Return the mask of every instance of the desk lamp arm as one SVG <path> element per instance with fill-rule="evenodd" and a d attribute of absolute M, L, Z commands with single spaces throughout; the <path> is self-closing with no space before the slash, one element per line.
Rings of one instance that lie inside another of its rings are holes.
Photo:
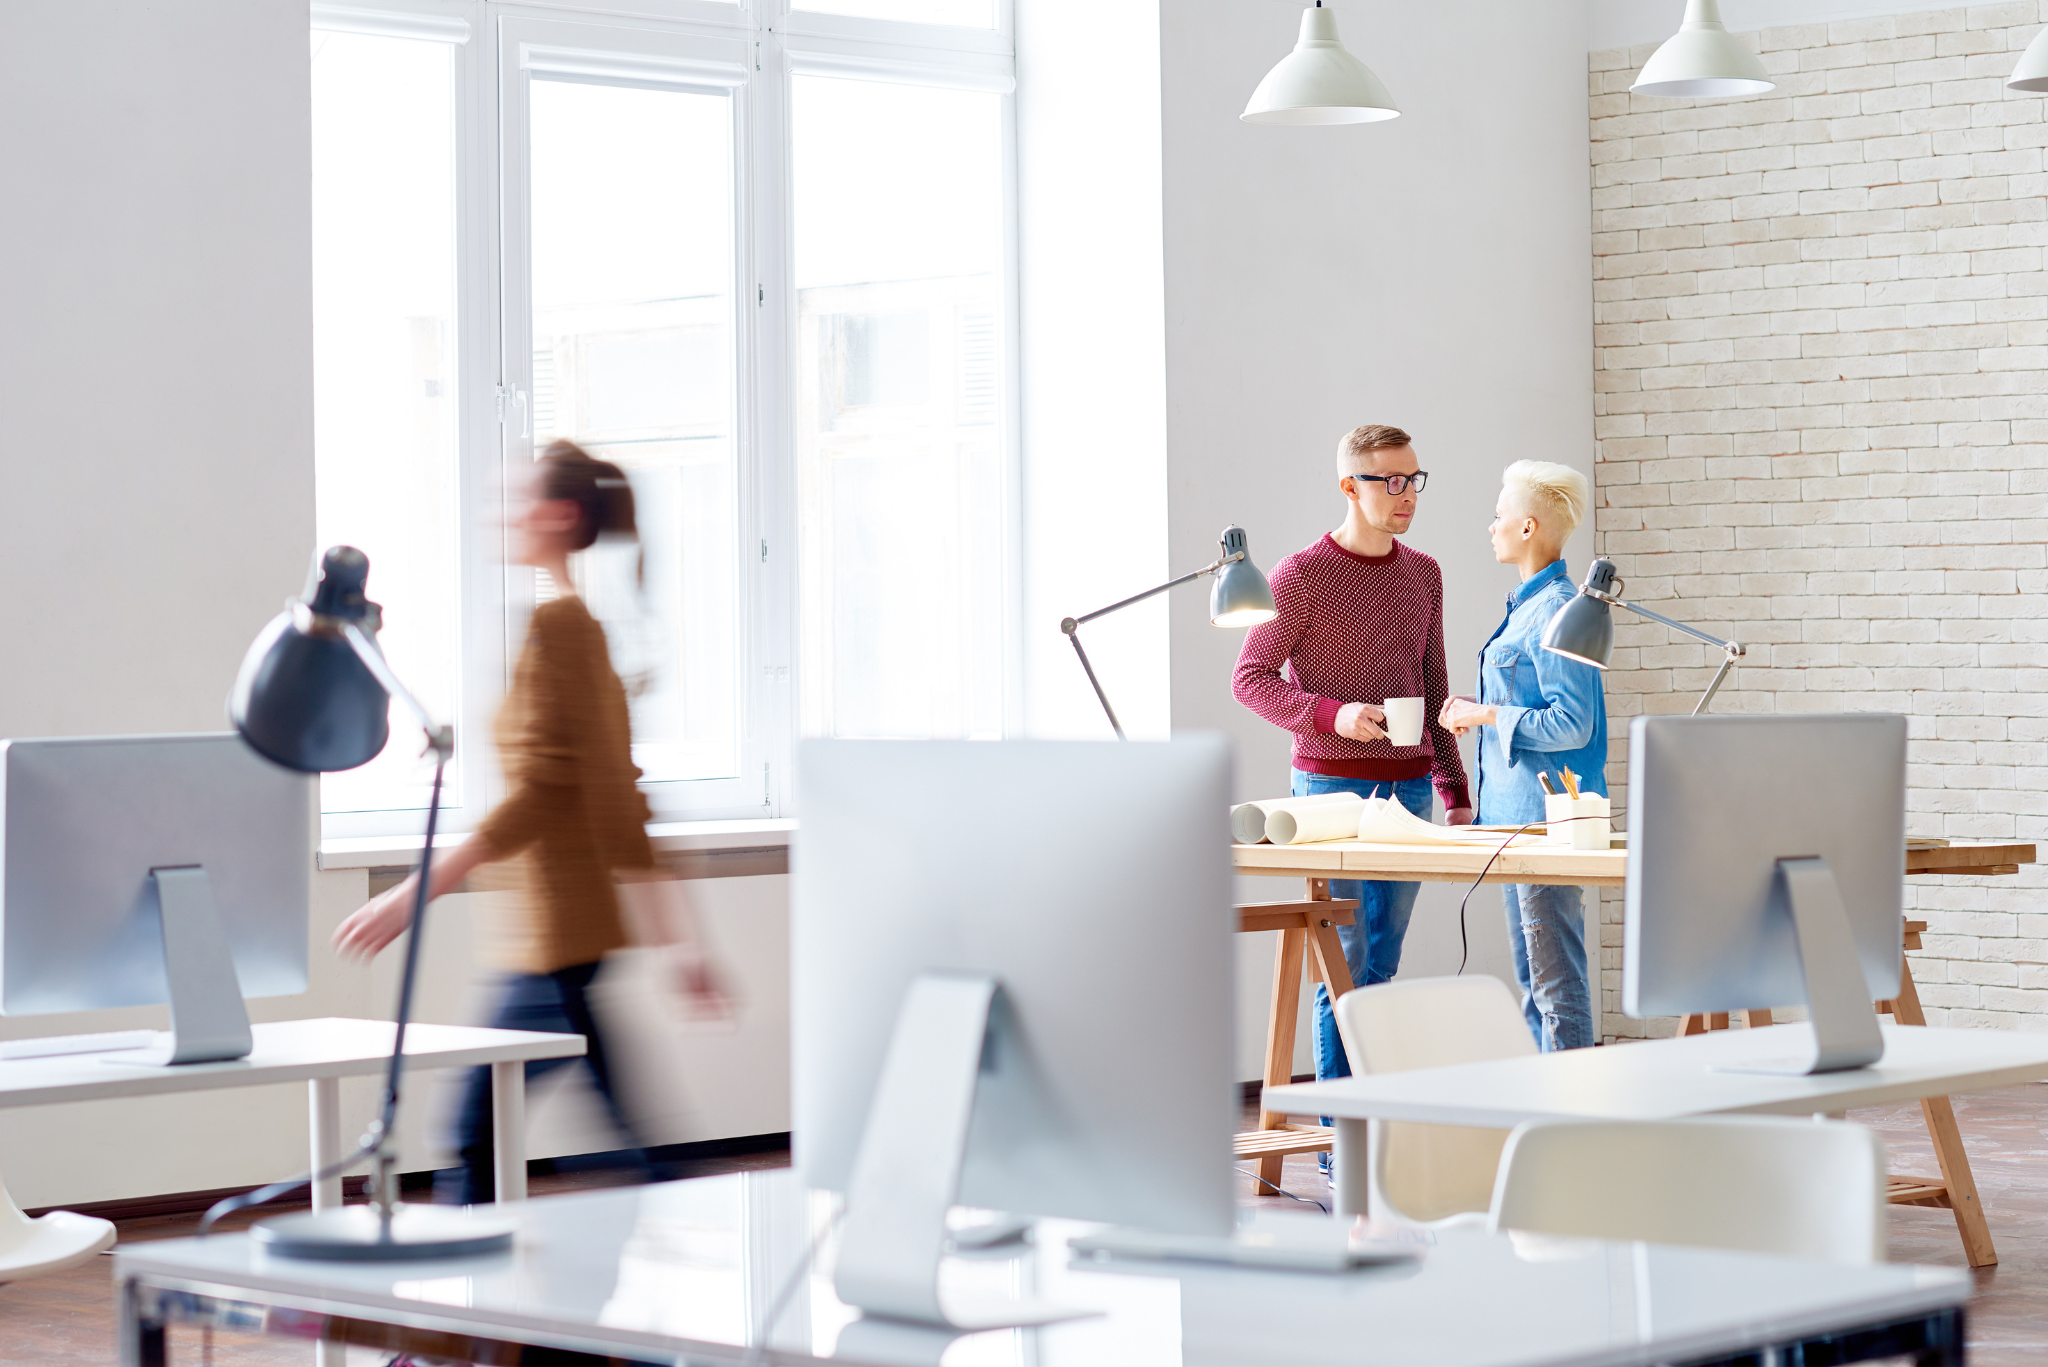
<path fill-rule="evenodd" d="M 1223 556 L 1204 567 L 1080 617 L 1065 619 L 1060 626 L 1070 636 L 1076 627 L 1145 600 L 1183 584 L 1217 571 L 1227 564 L 1246 558 L 1246 552 L 1240 551 Z"/>
<path fill-rule="evenodd" d="M 1246 559 L 1247 552 L 1240 550 L 1223 555 L 1205 567 L 1084 615 L 1063 619 L 1059 628 L 1068 638 L 1117 738 L 1122 741 L 1128 739 L 1077 635 L 1079 626 L 1170 590 L 1175 587 L 1216 572 L 1228 564 Z"/>
<path fill-rule="evenodd" d="M 1724 682 L 1734 663 L 1746 654 L 1745 647 L 1736 641 L 1720 639 L 1698 629 L 1617 597 L 1609 597 L 1608 601 L 1700 641 L 1720 648 L 1725 652 L 1720 666 L 1691 714 L 1697 716 L 1704 712 Z"/>
<path fill-rule="evenodd" d="M 409 1024 L 427 908 L 431 897 L 432 868 L 446 767 L 453 754 L 453 727 L 439 723 L 389 666 L 373 638 L 353 620 L 341 624 L 342 635 L 379 684 L 408 709 L 425 732 L 434 763 L 432 791 L 401 976 L 393 1052 L 387 1068 L 386 1084 L 379 1114 L 362 1138 L 362 1153 L 375 1159 L 372 1198 L 382 1217 L 388 1220 L 397 1205 L 395 1157 L 391 1150 L 392 1133 L 401 1096 L 404 1067 L 404 1044 Z"/>
<path fill-rule="evenodd" d="M 340 622 L 341 633 L 355 654 L 382 687 L 405 706 L 425 732 L 429 747 L 436 757 L 437 763 L 445 764 L 453 752 L 453 728 L 439 723 L 393 671 L 374 640 L 354 621 Z"/>

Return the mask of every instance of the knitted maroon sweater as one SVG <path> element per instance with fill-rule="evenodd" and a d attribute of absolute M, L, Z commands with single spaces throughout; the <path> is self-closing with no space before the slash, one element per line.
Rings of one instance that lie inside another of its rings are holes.
<path fill-rule="evenodd" d="M 1446 809 L 1469 807 L 1466 778 L 1455 738 L 1436 721 L 1448 691 L 1443 635 L 1443 593 L 1440 567 L 1433 558 L 1396 542 L 1392 554 L 1375 558 L 1353 554 L 1328 536 L 1279 562 L 1270 578 L 1279 616 L 1247 632 L 1232 681 L 1235 698 L 1264 719 L 1294 733 L 1293 766 L 1300 771 L 1386 782 L 1430 775 Z M 1425 698 L 1425 728 L 1420 746 L 1396 748 L 1386 740 L 1362 742 L 1333 733 L 1335 717 L 1342 704 L 1411 696 Z"/>

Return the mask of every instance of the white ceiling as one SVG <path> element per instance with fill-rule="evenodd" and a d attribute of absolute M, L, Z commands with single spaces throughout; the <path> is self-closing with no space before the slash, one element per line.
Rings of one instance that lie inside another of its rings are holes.
<path fill-rule="evenodd" d="M 1928 12 L 1964 6 L 1916 0 L 1722 0 L 1721 12 L 1728 29 L 1739 31 L 1885 15 Z M 1684 0 L 1589 0 L 1589 52 L 1663 41 L 1676 30 L 1684 14 Z"/>

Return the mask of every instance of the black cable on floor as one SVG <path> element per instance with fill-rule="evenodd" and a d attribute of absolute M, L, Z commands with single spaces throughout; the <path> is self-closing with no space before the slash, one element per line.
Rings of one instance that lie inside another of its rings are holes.
<path fill-rule="evenodd" d="M 1251 1178 L 1281 1195 L 1305 1204 L 1313 1205 L 1326 1215 L 1330 1213 L 1328 1208 L 1321 1203 L 1310 1198 L 1303 1198 L 1264 1178 L 1254 1170 L 1236 1168 L 1240 1173 Z"/>

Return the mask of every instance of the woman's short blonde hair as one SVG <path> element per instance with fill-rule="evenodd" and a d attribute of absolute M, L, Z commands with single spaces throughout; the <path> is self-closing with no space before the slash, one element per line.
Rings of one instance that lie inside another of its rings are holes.
<path fill-rule="evenodd" d="M 1549 462 L 1522 460 L 1508 466 L 1503 475 L 1503 487 L 1518 494 L 1524 509 L 1559 532 L 1561 540 L 1569 537 L 1581 522 L 1590 501 L 1590 483 L 1584 474 L 1568 466 Z"/>

